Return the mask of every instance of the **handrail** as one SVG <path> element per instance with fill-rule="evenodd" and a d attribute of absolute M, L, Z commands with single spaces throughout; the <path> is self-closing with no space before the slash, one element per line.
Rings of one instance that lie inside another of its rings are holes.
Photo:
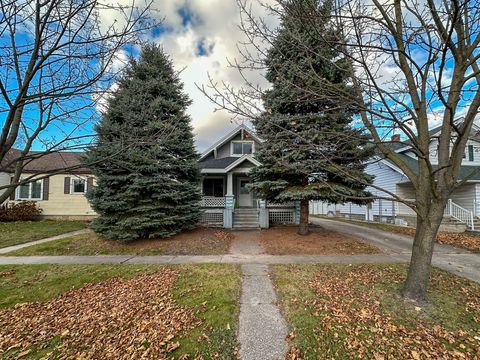
<path fill-rule="evenodd" d="M 470 211 L 453 202 L 451 199 L 449 199 L 444 211 L 444 215 L 450 216 L 458 221 L 466 223 L 467 227 L 474 231 L 474 227 L 473 212 Z"/>

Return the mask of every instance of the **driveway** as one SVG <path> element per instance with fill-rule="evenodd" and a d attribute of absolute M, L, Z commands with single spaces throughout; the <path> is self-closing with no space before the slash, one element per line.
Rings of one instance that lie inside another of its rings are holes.
<path fill-rule="evenodd" d="M 410 257 L 413 241 L 412 237 L 404 235 L 396 234 L 359 225 L 327 219 L 311 218 L 312 223 L 323 227 L 323 228 L 356 237 L 376 246 L 386 253 L 394 258 L 400 259 L 406 256 Z M 433 265 L 440 268 L 467 278 L 480 283 L 480 254 L 476 254 L 463 249 L 456 248 L 448 245 L 435 244 L 433 259 Z"/>

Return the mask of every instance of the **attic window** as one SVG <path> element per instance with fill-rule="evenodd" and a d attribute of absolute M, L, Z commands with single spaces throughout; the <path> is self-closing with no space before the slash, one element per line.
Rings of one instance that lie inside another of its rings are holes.
<path fill-rule="evenodd" d="M 231 150 L 231 154 L 234 156 L 239 156 L 247 154 L 252 154 L 254 150 L 254 145 L 253 141 L 232 141 Z"/>

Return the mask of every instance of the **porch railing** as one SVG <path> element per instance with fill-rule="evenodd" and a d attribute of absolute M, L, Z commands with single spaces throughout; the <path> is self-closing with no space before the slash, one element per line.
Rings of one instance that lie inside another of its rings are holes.
<path fill-rule="evenodd" d="M 449 199 L 445 209 L 444 212 L 444 216 L 450 216 L 455 219 L 461 222 L 463 222 L 472 230 L 474 230 L 474 225 L 473 212 L 470 211 L 462 207 L 455 203 L 450 199 Z"/>
<path fill-rule="evenodd" d="M 220 208 L 224 208 L 226 203 L 225 198 L 225 197 L 204 196 L 203 196 L 200 203 L 200 206 L 203 207 Z"/>

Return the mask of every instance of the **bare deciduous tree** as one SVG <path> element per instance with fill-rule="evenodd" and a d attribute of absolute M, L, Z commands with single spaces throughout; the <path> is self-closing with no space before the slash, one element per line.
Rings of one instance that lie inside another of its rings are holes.
<path fill-rule="evenodd" d="M 82 149 L 92 135 L 86 135 L 82 128 L 98 118 L 96 104 L 114 83 L 123 58 L 125 46 L 140 42 L 140 36 L 157 24 L 150 11 L 151 2 L 142 2 L 142 6 L 136 6 L 135 0 L 129 5 L 119 5 L 114 2 L 98 0 L 77 1 L 71 0 L 7 0 L 0 3 L 0 117 L 2 124 L 0 135 L 0 171 L 12 173 L 12 184 L 0 187 L 5 190 L 0 196 L 0 203 L 4 202 L 19 184 L 29 181 L 31 177 L 21 178 L 22 171 L 28 163 L 44 155 L 63 150 Z M 35 146 L 43 150 L 31 152 Z M 70 169 L 55 169 L 55 173 Z"/>
<path fill-rule="evenodd" d="M 426 300 L 434 243 L 448 199 L 455 190 L 476 173 L 460 179 L 460 169 L 467 142 L 480 107 L 480 9 L 475 1 L 461 0 L 436 1 L 430 0 L 337 0 L 332 19 L 344 33 L 343 55 L 353 68 L 351 82 L 356 91 L 342 93 L 325 79 L 317 78 L 303 91 L 309 95 L 342 97 L 345 103 L 359 109 L 358 125 L 369 134 L 381 157 L 394 163 L 410 180 L 415 196 L 414 200 L 402 198 L 384 189 L 378 188 L 388 198 L 405 203 L 415 211 L 417 218 L 417 227 L 407 279 L 402 291 L 405 298 L 416 301 Z M 259 104 L 264 90 L 249 80 L 248 71 L 262 71 L 265 67 L 264 59 L 268 48 L 277 33 L 265 18 L 256 17 L 247 1 L 238 0 L 242 16 L 241 28 L 248 40 L 239 46 L 241 58 L 231 64 L 244 76 L 246 86 L 238 91 L 225 83 L 216 83 L 212 78 L 208 88 L 203 88 L 204 93 L 220 107 L 240 116 L 255 117 L 263 110 Z M 401 134 L 401 145 L 409 148 L 416 158 L 415 167 L 395 150 L 390 139 L 392 134 Z M 274 5 L 263 4 L 273 17 L 281 16 L 289 0 L 277 0 Z M 430 130 L 433 119 L 441 126 L 437 149 L 431 150 L 432 140 Z M 316 19 L 307 11 L 298 14 L 298 21 L 305 23 Z M 307 46 L 298 36 L 291 46 Z M 319 55 L 311 47 L 312 57 Z M 321 32 L 312 35 L 322 39 Z"/>

